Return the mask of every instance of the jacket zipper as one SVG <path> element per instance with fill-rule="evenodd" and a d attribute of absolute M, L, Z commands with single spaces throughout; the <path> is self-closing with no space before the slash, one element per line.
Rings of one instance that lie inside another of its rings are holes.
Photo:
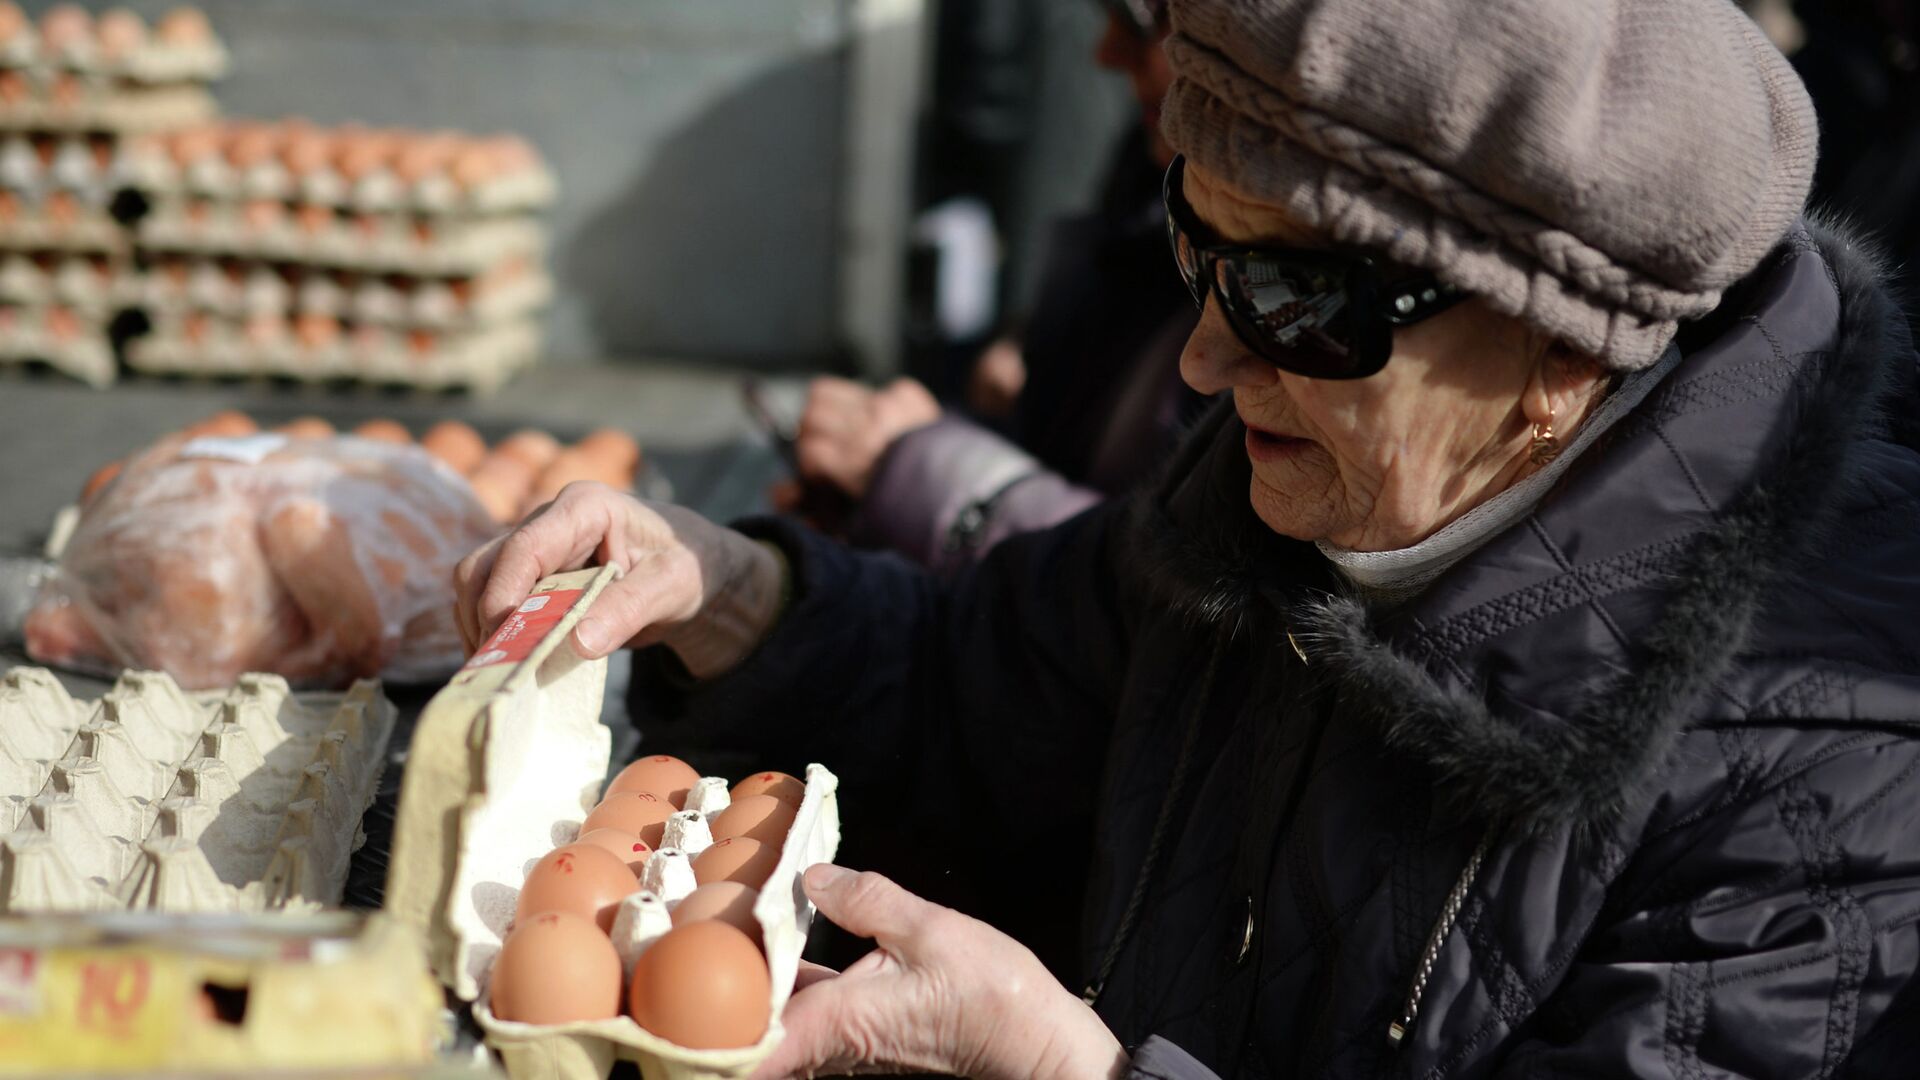
<path fill-rule="evenodd" d="M 1492 834 L 1490 830 L 1480 840 L 1446 898 L 1440 915 L 1431 930 L 1422 953 L 1400 1017 L 1389 1025 L 1387 1035 L 1389 1046 L 1398 1049 L 1416 1021 L 1433 969 L 1462 908 L 1467 894 L 1476 880 L 1492 840 Z"/>

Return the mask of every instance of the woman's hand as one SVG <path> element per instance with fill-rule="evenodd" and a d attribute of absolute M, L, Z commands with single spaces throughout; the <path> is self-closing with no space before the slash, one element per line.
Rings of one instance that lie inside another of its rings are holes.
<path fill-rule="evenodd" d="M 809 868 L 804 877 L 805 890 L 823 915 L 854 934 L 875 939 L 878 948 L 835 977 L 821 969 L 805 969 L 782 1017 L 787 1035 L 754 1078 L 913 1070 L 977 1077 L 1100 1077 L 1125 1075 L 1128 1059 L 1119 1043 L 1092 1011 L 1054 980 L 1029 950 L 988 925 L 912 895 L 883 876 L 822 864 Z"/>
<path fill-rule="evenodd" d="M 901 379 L 878 391 L 844 379 L 822 378 L 814 380 L 795 437 L 795 453 L 802 482 L 831 484 L 855 499 L 864 497 L 881 456 L 902 435 L 940 419 L 940 405 L 925 387 L 912 379 Z"/>
<path fill-rule="evenodd" d="M 777 617 L 785 570 L 778 558 L 764 546 L 676 505 L 648 502 L 599 483 L 573 483 L 508 534 L 470 554 L 455 569 L 457 619 L 469 652 L 477 648 L 547 575 L 594 565 L 618 565 L 625 573 L 601 594 L 573 632 L 575 650 L 585 658 L 599 658 L 622 646 L 669 645 L 695 677 L 708 678 L 730 669 L 758 644 Z"/>

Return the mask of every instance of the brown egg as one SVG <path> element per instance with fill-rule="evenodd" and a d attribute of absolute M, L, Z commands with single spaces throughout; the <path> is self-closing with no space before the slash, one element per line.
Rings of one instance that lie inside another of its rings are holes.
<path fill-rule="evenodd" d="M 484 458 L 469 476 L 469 481 L 477 497 L 495 521 L 509 523 L 518 520 L 518 510 L 534 479 L 534 472 L 516 458 L 495 453 Z"/>
<path fill-rule="evenodd" d="M 712 835 L 716 840 L 734 837 L 749 837 L 777 849 L 783 846 L 795 818 L 795 808 L 771 794 L 747 795 L 733 802 L 709 821 Z"/>
<path fill-rule="evenodd" d="M 641 449 L 638 442 L 628 434 L 609 428 L 602 428 L 592 432 L 577 443 L 575 448 L 595 459 L 608 462 L 611 467 L 624 470 L 630 479 L 632 473 L 638 466 L 641 459 Z"/>
<path fill-rule="evenodd" d="M 771 978 L 764 958 L 747 935 L 722 921 L 705 920 L 674 928 L 656 940 L 636 961 L 628 996 L 628 1013 L 645 1029 L 681 1047 L 693 1049 L 733 1048 L 754 1045 L 766 1032 L 770 1018 Z"/>
<path fill-rule="evenodd" d="M 611 828 L 636 835 L 651 847 L 657 849 L 661 846 L 665 822 L 676 810 L 672 804 L 650 793 L 629 791 L 609 794 L 587 817 L 580 828 L 583 833 L 602 828 Z"/>
<path fill-rule="evenodd" d="M 80 500 L 82 504 L 88 503 L 120 473 L 124 466 L 124 461 L 113 461 L 103 466 L 92 474 L 83 487 Z"/>
<path fill-rule="evenodd" d="M 560 452 L 539 474 L 523 504 L 522 511 L 527 512 L 553 499 L 563 488 L 575 482 L 600 480 L 603 473 L 598 464 L 583 457 L 576 450 L 568 449 Z"/>
<path fill-rule="evenodd" d="M 103 14 L 97 22 L 96 35 L 102 55 L 110 60 L 123 58 L 137 51 L 145 42 L 147 31 L 144 21 L 137 15 L 123 8 L 116 8 Z"/>
<path fill-rule="evenodd" d="M 451 161 L 450 172 L 457 183 L 468 190 L 485 185 L 501 174 L 501 168 L 492 151 L 482 146 L 469 146 L 458 151 Z"/>
<path fill-rule="evenodd" d="M 550 852 L 536 863 L 520 890 L 516 905 L 516 923 L 546 911 L 566 911 L 594 920 L 603 932 L 610 931 L 620 900 L 637 890 L 637 882 L 624 861 L 602 847 L 575 842 Z"/>
<path fill-rule="evenodd" d="M 559 442 L 546 432 L 533 429 L 522 429 L 502 440 L 493 450 L 494 454 L 508 456 L 520 461 L 536 475 L 557 457 L 561 449 Z"/>
<path fill-rule="evenodd" d="M 332 149 L 328 138 L 322 134 L 311 132 L 300 132 L 288 136 L 281 150 L 281 160 L 291 174 L 298 178 L 327 167 L 331 159 Z"/>
<path fill-rule="evenodd" d="M 331 346 L 338 342 L 341 335 L 341 324 L 337 318 L 316 312 L 304 312 L 295 318 L 294 328 L 295 336 L 304 347 L 317 349 Z"/>
<path fill-rule="evenodd" d="M 636 791 L 651 793 L 669 802 L 677 809 L 684 808 L 689 791 L 700 778 L 699 773 L 681 759 L 668 755 L 654 755 L 638 759 L 626 766 L 608 785 L 607 794 Z"/>
<path fill-rule="evenodd" d="M 471 473 L 485 457 L 487 452 L 484 440 L 471 426 L 456 420 L 446 420 L 433 425 L 420 439 L 423 448 L 463 475 Z"/>
<path fill-rule="evenodd" d="M 716 841 L 692 861 L 696 881 L 702 885 L 720 881 L 736 881 L 757 889 L 763 886 L 777 865 L 781 848 L 746 837 L 735 837 Z"/>
<path fill-rule="evenodd" d="M 93 20 L 86 10 L 74 3 L 62 3 L 46 11 L 40 19 L 40 31 L 42 42 L 47 48 L 56 50 L 86 43 L 94 33 Z"/>
<path fill-rule="evenodd" d="M 183 429 L 182 434 L 190 438 L 205 437 L 234 437 L 250 435 L 258 432 L 258 426 L 247 414 L 234 410 L 226 410 L 211 415 Z"/>
<path fill-rule="evenodd" d="M 391 419 L 383 418 L 375 418 L 364 422 L 353 429 L 353 434 L 365 439 L 407 446 L 413 442 L 412 436 L 406 427 Z"/>
<path fill-rule="evenodd" d="M 732 881 L 720 881 L 699 886 L 676 904 L 671 913 L 672 923 L 675 927 L 709 919 L 721 921 L 740 930 L 764 950 L 763 929 L 751 912 L 759 891 L 741 883 Z"/>
<path fill-rule="evenodd" d="M 27 20 L 21 8 L 10 0 L 0 3 L 0 43 L 11 41 L 27 28 Z"/>
<path fill-rule="evenodd" d="M 589 844 L 603 848 L 622 860 L 637 879 L 642 873 L 645 865 L 654 849 L 636 834 L 613 828 L 599 828 L 588 831 L 583 831 L 575 843 Z"/>
<path fill-rule="evenodd" d="M 771 795 L 785 802 L 797 812 L 804 798 L 805 784 L 791 775 L 775 771 L 768 771 L 749 776 L 736 784 L 730 794 L 731 799 L 736 801 L 751 795 Z"/>
<path fill-rule="evenodd" d="M 196 8 L 183 6 L 170 11 L 157 24 L 156 37 L 165 44 L 176 46 L 197 46 L 211 43 L 213 39 L 212 29 L 205 15 Z"/>
<path fill-rule="evenodd" d="M 324 439 L 333 437 L 336 433 L 334 426 L 324 419 L 313 416 L 305 416 L 278 426 L 273 430 L 290 438 L 303 439 Z"/>
<path fill-rule="evenodd" d="M 616 949 L 592 920 L 567 912 L 543 912 L 519 921 L 506 938 L 490 972 L 489 1004 L 499 1019 L 534 1024 L 551 1024 L 614 1018 L 620 1011 L 622 965 Z"/>

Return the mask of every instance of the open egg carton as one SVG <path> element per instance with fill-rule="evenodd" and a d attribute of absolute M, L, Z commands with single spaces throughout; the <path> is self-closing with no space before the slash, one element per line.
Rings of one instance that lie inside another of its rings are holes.
<path fill-rule="evenodd" d="M 0 4 L 0 129 L 39 131 L 121 132 L 170 127 L 212 116 L 217 109 L 204 84 L 225 75 L 228 56 L 200 11 L 186 7 L 175 9 L 151 27 L 135 13 L 120 8 L 96 18 L 74 3 L 59 4 L 46 11 L 36 24 L 14 3 Z"/>
<path fill-rule="evenodd" d="M 163 672 L 128 672 L 98 701 L 77 701 L 44 669 L 21 667 L 0 678 L 0 830 L 0 910 L 9 913 L 127 909 L 204 912 L 304 909 L 339 903 L 362 815 L 374 796 L 396 714 L 376 682 L 362 681 L 344 693 L 292 693 L 280 676 L 249 674 L 226 692 L 185 693 Z"/>
<path fill-rule="evenodd" d="M 399 810 L 387 892 L 387 910 L 425 931 L 435 972 L 459 999 L 473 1002 L 474 1016 L 514 1080 L 581 1080 L 608 1075 L 616 1061 L 631 1061 L 648 1080 L 744 1077 L 766 1059 L 785 1034 L 779 1018 L 792 987 L 814 912 L 798 881 L 806 866 L 831 860 L 839 845 L 837 778 L 820 764 L 807 767 L 803 798 L 775 869 L 760 890 L 752 912 L 762 931 L 771 977 L 770 1025 L 758 1043 L 743 1048 L 697 1050 L 676 1046 L 625 1017 L 544 1026 L 500 1020 L 488 1008 L 488 978 L 514 915 L 519 886 L 542 855 L 574 839 L 607 774 L 611 734 L 598 722 L 606 662 L 579 660 L 566 641 L 575 623 L 618 571 L 602 568 L 549 577 L 428 707 L 414 734 Z M 696 886 L 690 859 L 712 842 L 707 820 L 729 802 L 724 779 L 702 778 L 666 825 L 662 846 L 649 858 L 639 889 L 623 901 L 611 934 L 625 971 L 671 924 L 671 908 Z"/>

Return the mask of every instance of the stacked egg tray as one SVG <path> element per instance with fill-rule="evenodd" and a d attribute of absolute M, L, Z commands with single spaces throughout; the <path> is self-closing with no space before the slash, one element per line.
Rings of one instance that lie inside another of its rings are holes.
<path fill-rule="evenodd" d="M 152 331 L 128 344 L 128 364 L 151 373 L 258 374 L 318 381 L 351 380 L 441 388 L 493 389 L 538 355 L 537 315 L 554 291 L 543 265 L 547 239 L 536 213 L 554 198 L 554 179 L 531 146 L 514 137 L 367 130 L 353 126 L 324 129 L 295 120 L 268 124 L 234 121 L 137 142 L 124 175 L 149 207 L 135 228 L 145 272 L 122 301 L 147 312 Z"/>
<path fill-rule="evenodd" d="M 487 1007 L 490 974 L 514 915 L 520 886 L 542 855 L 573 840 L 607 777 L 611 736 L 599 719 L 606 661 L 581 661 L 566 643 L 574 625 L 618 571 L 604 568 L 555 575 L 538 585 L 525 605 L 430 704 L 415 729 L 400 803 L 386 895 L 388 911 L 425 932 L 436 974 L 458 998 L 472 1002 L 475 1019 L 515 1080 L 587 1080 L 608 1075 L 616 1061 L 632 1061 L 647 1080 L 746 1077 L 771 1054 L 785 1033 L 779 1018 L 792 988 L 814 912 L 798 881 L 807 866 L 833 860 L 840 836 L 835 775 L 817 763 L 806 768 L 804 795 L 776 865 L 753 905 L 771 974 L 770 1025 L 758 1044 L 734 1049 L 688 1049 L 644 1030 L 628 1016 L 545 1026 L 500 1020 Z M 667 820 L 661 846 L 648 859 L 637 891 L 623 901 L 610 932 L 625 971 L 671 926 L 671 908 L 696 887 L 691 860 L 712 842 L 708 820 L 729 803 L 726 780 L 709 776 L 691 788 L 685 808 Z"/>
<path fill-rule="evenodd" d="M 0 201 L 0 362 L 42 362 L 98 387 L 113 381 L 117 367 L 109 327 L 117 306 L 112 299 L 131 275 L 131 235 L 113 213 L 114 197 L 127 181 L 126 136 L 200 122 L 214 115 L 215 105 L 203 84 L 225 73 L 227 55 L 198 11 L 180 8 L 151 29 L 134 13 L 119 9 L 96 20 L 71 4 L 48 10 L 38 24 L 28 21 L 15 4 L 0 4 Z"/>
<path fill-rule="evenodd" d="M 344 693 L 293 694 L 280 676 L 248 674 L 226 692 L 185 693 L 163 672 L 128 672 L 98 701 L 75 701 L 44 668 L 12 668 L 0 680 L 0 830 L 0 913 L 126 909 L 189 912 L 300 910 L 339 904 L 352 851 L 363 841 L 358 824 L 375 793 L 396 714 L 376 682 L 361 681 Z"/>
<path fill-rule="evenodd" d="M 48 10 L 36 24 L 27 20 L 16 4 L 0 4 L 0 129 L 42 132 L 127 132 L 181 126 L 213 116 L 217 108 L 204 85 L 225 75 L 228 57 L 199 10 L 179 7 L 151 28 L 136 14 L 120 8 L 95 20 L 75 4 L 60 4 Z"/>

